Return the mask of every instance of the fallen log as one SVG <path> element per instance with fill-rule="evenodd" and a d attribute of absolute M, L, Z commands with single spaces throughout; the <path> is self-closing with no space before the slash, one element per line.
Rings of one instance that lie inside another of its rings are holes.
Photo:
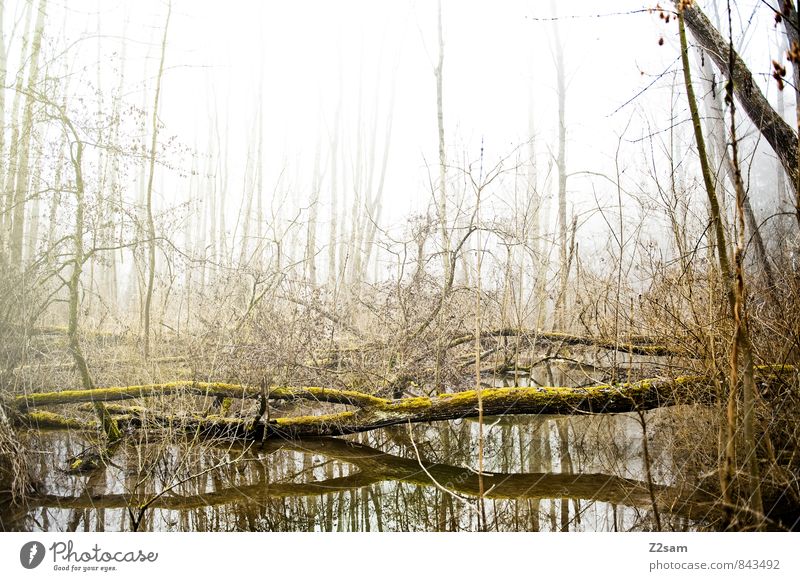
<path fill-rule="evenodd" d="M 194 434 L 250 439 L 280 438 L 295 439 L 346 435 L 401 424 L 440 421 L 478 417 L 480 400 L 484 416 L 549 414 L 561 415 L 635 412 L 679 404 L 713 404 L 715 391 L 713 379 L 698 375 L 673 378 L 657 378 L 619 384 L 604 384 L 577 388 L 557 387 L 502 387 L 441 394 L 436 396 L 389 399 L 353 391 L 318 387 L 271 387 L 262 392 L 270 400 L 304 400 L 352 406 L 357 409 L 327 414 L 272 418 L 267 421 L 256 417 L 226 417 L 194 413 L 171 414 L 132 407 L 114 410 L 119 424 L 134 428 L 150 425 L 175 428 Z M 39 407 L 64 404 L 108 402 L 184 393 L 189 394 L 257 399 L 263 397 L 261 388 L 222 383 L 172 382 L 172 383 L 76 390 L 20 395 L 14 399 L 18 423 L 48 428 L 84 429 L 71 419 L 49 412 L 37 411 Z M 756 367 L 759 382 L 781 381 L 796 374 L 796 367 L 789 365 L 768 365 Z"/>
<path fill-rule="evenodd" d="M 531 343 L 538 343 L 544 345 L 580 345 L 647 356 L 691 356 L 686 350 L 666 345 L 652 337 L 644 336 L 630 336 L 619 340 L 579 335 L 562 332 L 550 332 L 532 329 L 508 327 L 481 331 L 480 339 L 514 337 L 525 339 Z M 335 361 L 344 356 L 362 354 L 378 351 L 387 347 L 388 343 L 383 340 L 360 345 L 340 346 L 327 350 L 320 354 L 320 358 Z M 475 341 L 474 332 L 452 337 L 443 347 L 447 350 Z M 419 361 L 431 353 L 427 352 L 425 356 L 416 357 L 415 361 Z"/>
<path fill-rule="evenodd" d="M 31 413 L 12 416 L 16 424 L 26 427 L 42 430 L 65 430 L 96 431 L 100 429 L 100 423 L 96 421 L 89 421 L 68 417 L 48 411 L 37 411 Z"/>
<path fill-rule="evenodd" d="M 76 403 L 117 401 L 185 393 L 213 397 L 228 397 L 244 399 L 259 399 L 262 395 L 261 388 L 234 384 L 184 381 L 131 386 L 98 388 L 90 390 L 69 390 L 28 394 L 17 396 L 14 400 L 15 405 L 20 409 Z M 364 406 L 379 404 L 387 400 L 355 391 L 316 387 L 271 387 L 266 390 L 267 399 L 276 400 L 292 400 L 303 399 L 328 403 Z"/>
<path fill-rule="evenodd" d="M 520 415 L 543 414 L 564 415 L 590 413 L 624 413 L 683 403 L 711 403 L 707 379 L 702 376 L 686 376 L 673 379 L 653 379 L 616 385 L 601 385 L 578 388 L 552 387 L 524 387 L 490 388 L 443 394 L 431 397 L 414 397 L 393 400 L 354 392 L 323 388 L 270 388 L 266 394 L 269 399 L 311 399 L 322 402 L 352 405 L 357 409 L 330 414 L 274 418 L 267 422 L 250 418 L 171 414 L 131 409 L 129 414 L 115 417 L 121 426 L 127 424 L 135 428 L 148 424 L 174 428 L 180 426 L 185 431 L 207 435 L 251 439 L 275 437 L 293 439 L 351 434 L 399 424 L 450 420 L 477 416 L 480 396 L 484 415 Z M 181 392 L 219 396 L 260 397 L 258 388 L 225 384 L 177 383 L 32 394 L 16 397 L 18 410 L 30 412 L 21 414 L 21 422 L 49 426 L 56 425 L 55 415 L 48 412 L 34 411 L 36 407 L 73 403 L 104 402 L 172 394 Z"/>
<path fill-rule="evenodd" d="M 584 336 L 560 332 L 549 332 L 526 329 L 506 328 L 482 331 L 481 338 L 515 337 L 524 338 L 532 342 L 553 345 L 577 345 L 592 346 L 608 350 L 614 350 L 627 353 L 649 356 L 687 355 L 682 350 L 662 344 L 649 337 L 635 336 L 621 340 L 615 340 Z M 446 347 L 450 349 L 475 340 L 475 334 L 466 334 L 451 340 Z"/>

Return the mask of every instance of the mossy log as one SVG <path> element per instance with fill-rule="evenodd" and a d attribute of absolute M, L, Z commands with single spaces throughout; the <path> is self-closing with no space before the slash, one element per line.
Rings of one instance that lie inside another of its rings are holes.
<path fill-rule="evenodd" d="M 84 494 L 77 496 L 40 495 L 28 500 L 29 505 L 67 509 L 99 508 L 117 509 L 147 505 L 153 509 L 186 510 L 248 501 L 259 503 L 276 498 L 315 496 L 357 489 L 387 481 L 396 481 L 422 486 L 440 486 L 460 495 L 473 498 L 479 496 L 481 489 L 478 474 L 468 468 L 423 461 L 423 471 L 418 461 L 388 454 L 365 445 L 334 439 L 320 439 L 299 444 L 282 443 L 277 446 L 315 454 L 354 465 L 359 471 L 346 476 L 302 483 L 286 482 L 263 482 L 226 488 L 212 492 L 184 495 L 172 492 L 152 500 L 145 494 Z M 646 482 L 603 474 L 524 473 L 518 474 L 484 473 L 484 497 L 495 499 L 527 499 L 534 500 L 567 498 L 606 502 L 621 505 L 648 508 L 653 504 Z M 695 488 L 684 489 L 666 486 L 655 486 L 654 493 L 661 509 L 666 512 L 699 520 L 714 518 L 713 497 Z"/>
<path fill-rule="evenodd" d="M 179 381 L 167 383 L 130 386 L 98 388 L 90 390 L 69 390 L 20 395 L 13 400 L 19 409 L 76 403 L 121 401 L 125 400 L 185 393 L 213 397 L 229 397 L 243 399 L 257 399 L 262 396 L 261 388 L 234 384 Z M 274 400 L 292 400 L 303 399 L 321 402 L 359 406 L 379 405 L 387 400 L 359 392 L 319 387 L 272 387 L 267 389 L 267 398 Z"/>
<path fill-rule="evenodd" d="M 138 407 L 109 406 L 108 410 L 120 425 L 134 428 L 146 425 L 155 425 L 181 429 L 191 433 L 249 439 L 276 437 L 291 439 L 345 435 L 400 424 L 442 421 L 479 416 L 479 400 L 484 416 L 527 415 L 545 414 L 554 415 L 625 413 L 679 404 L 712 404 L 715 391 L 711 378 L 697 375 L 672 378 L 659 378 L 612 385 L 606 384 L 578 388 L 556 387 L 502 387 L 442 394 L 437 396 L 388 399 L 354 391 L 317 387 L 269 387 L 265 396 L 271 400 L 305 400 L 351 406 L 355 409 L 328 414 L 273 418 L 266 422 L 261 418 L 226 417 L 196 414 L 167 414 Z M 17 396 L 14 400 L 20 423 L 48 428 L 94 429 L 94 424 L 82 426 L 65 417 L 35 409 L 54 405 L 107 402 L 181 394 L 194 394 L 207 396 L 256 399 L 262 397 L 261 388 L 223 383 L 175 382 L 171 383 L 40 393 Z M 768 365 L 755 368 L 759 381 L 775 381 L 796 375 L 798 369 L 789 365 Z"/>
<path fill-rule="evenodd" d="M 14 417 L 16 423 L 29 428 L 33 428 L 43 430 L 71 430 L 94 431 L 100 429 L 100 423 L 97 421 L 87 421 L 68 417 L 48 411 L 40 410 L 18 415 Z"/>
<path fill-rule="evenodd" d="M 148 424 L 176 427 L 182 426 L 184 430 L 208 435 L 255 439 L 278 437 L 292 439 L 350 434 L 400 424 L 450 420 L 477 416 L 480 398 L 484 415 L 622 413 L 684 403 L 709 402 L 708 380 L 701 376 L 688 376 L 672 379 L 655 379 L 617 385 L 601 385 L 578 388 L 552 387 L 524 387 L 490 388 L 443 394 L 433 397 L 417 397 L 392 400 L 355 392 L 315 387 L 275 387 L 268 390 L 268 399 L 302 399 L 355 406 L 356 409 L 331 414 L 276 418 L 266 422 L 252 418 L 168 414 L 130 409 L 126 415 L 114 417 L 120 424 L 138 426 Z M 44 406 L 74 403 L 105 402 L 180 393 L 194 393 L 207 395 L 257 398 L 261 391 L 257 388 L 226 384 L 177 383 L 30 394 L 16 398 L 16 405 L 22 411 Z M 31 411 L 25 421 L 50 426 L 57 424 L 53 414 Z"/>
<path fill-rule="evenodd" d="M 682 350 L 665 345 L 650 337 L 638 336 L 629 337 L 616 341 L 609 339 L 583 336 L 560 332 L 549 332 L 526 329 L 508 328 L 501 328 L 481 332 L 481 338 L 502 337 L 517 337 L 524 338 L 531 342 L 554 345 L 577 345 L 592 346 L 608 350 L 613 350 L 633 354 L 651 356 L 686 355 Z M 447 346 L 450 349 L 475 340 L 475 334 L 465 334 L 450 341 Z"/>
<path fill-rule="evenodd" d="M 549 332 L 532 329 L 508 327 L 482 331 L 480 335 L 481 339 L 512 337 L 524 339 L 532 344 L 551 345 L 580 345 L 647 356 L 692 356 L 686 350 L 664 344 L 664 342 L 648 336 L 628 336 L 616 341 L 612 339 L 586 336 L 560 332 Z M 360 355 L 378 351 L 388 346 L 387 342 L 372 342 L 358 345 L 339 346 L 319 353 L 318 359 L 334 363 L 347 356 Z M 472 332 L 450 338 L 444 349 L 452 349 L 475 341 L 475 336 Z"/>

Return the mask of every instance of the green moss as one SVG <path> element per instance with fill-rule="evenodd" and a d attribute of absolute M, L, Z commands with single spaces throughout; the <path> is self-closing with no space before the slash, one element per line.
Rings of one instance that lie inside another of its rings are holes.
<path fill-rule="evenodd" d="M 507 401 L 511 402 L 526 399 L 533 401 L 561 400 L 566 403 L 582 401 L 600 396 L 608 396 L 610 392 L 616 392 L 625 397 L 641 396 L 657 388 L 656 380 L 643 380 L 638 382 L 631 382 L 614 385 L 606 384 L 576 388 L 558 386 L 486 388 L 480 391 L 482 400 L 487 403 Z M 436 398 L 458 405 L 474 405 L 478 401 L 478 390 L 470 390 L 461 392 L 440 394 Z M 674 383 L 685 384 L 697 382 L 699 378 L 695 377 L 677 378 Z"/>
<path fill-rule="evenodd" d="M 309 399 L 318 399 L 322 401 L 329 401 L 335 403 L 351 403 L 356 405 L 371 406 L 379 406 L 389 402 L 388 400 L 357 391 L 318 387 L 308 386 L 304 387 L 276 387 L 270 388 L 270 396 L 280 398 L 294 398 L 301 397 Z"/>
<path fill-rule="evenodd" d="M 105 408 L 109 413 L 117 415 L 130 415 L 131 417 L 140 416 L 147 413 L 149 409 L 143 406 L 130 406 L 115 404 L 105 404 Z M 86 404 L 80 408 L 86 410 L 92 410 L 93 406 L 90 404 Z"/>
<path fill-rule="evenodd" d="M 51 412 L 43 411 L 34 411 L 26 414 L 21 417 L 22 421 L 40 428 L 63 429 L 88 430 L 96 430 L 100 425 L 96 422 L 85 422 L 75 419 L 62 416 Z"/>
<path fill-rule="evenodd" d="M 414 397 L 412 398 L 407 398 L 394 401 L 383 406 L 382 409 L 394 412 L 411 412 L 429 408 L 432 404 L 432 399 L 425 397 Z"/>
<path fill-rule="evenodd" d="M 608 385 L 601 385 L 582 388 L 557 387 L 520 387 L 486 388 L 481 391 L 481 398 L 485 401 L 499 401 L 507 399 L 514 400 L 522 398 L 541 399 L 557 398 L 562 399 L 578 398 L 582 399 L 594 393 L 601 393 L 613 387 Z M 478 400 L 478 390 L 470 390 L 463 392 L 440 394 L 439 399 L 455 403 L 465 403 Z"/>
<path fill-rule="evenodd" d="M 681 376 L 674 379 L 673 383 L 680 386 L 684 386 L 703 383 L 708 381 L 702 376 Z"/>
<path fill-rule="evenodd" d="M 354 417 L 356 412 L 349 411 L 334 414 L 318 415 L 302 416 L 282 418 L 277 418 L 275 421 L 277 425 L 283 427 L 304 426 L 340 422 L 350 420 Z"/>
<path fill-rule="evenodd" d="M 15 402 L 20 407 L 32 407 L 91 401 L 109 401 L 142 397 L 148 397 L 161 394 L 166 395 L 183 390 L 194 390 L 214 392 L 219 391 L 227 394 L 242 395 L 249 393 L 257 394 L 259 392 L 253 388 L 247 388 L 242 386 L 222 383 L 204 383 L 185 381 L 178 381 L 159 384 L 154 384 L 114 387 L 106 387 L 89 390 L 68 390 L 31 394 L 16 397 Z"/>

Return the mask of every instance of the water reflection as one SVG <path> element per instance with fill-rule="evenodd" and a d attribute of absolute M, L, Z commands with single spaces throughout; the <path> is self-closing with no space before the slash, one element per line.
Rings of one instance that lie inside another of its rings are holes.
<path fill-rule="evenodd" d="M 231 446 L 227 444 L 143 441 L 119 449 L 108 466 L 89 475 L 71 475 L 60 469 L 87 444 L 81 436 L 62 432 L 34 434 L 33 448 L 38 451 L 38 475 L 45 487 L 24 511 L 0 513 L 3 530 L 85 531 L 154 530 L 209 531 L 478 531 L 477 421 L 462 421 L 395 427 L 347 438 Z M 651 530 L 654 526 L 651 491 L 647 484 L 642 452 L 642 429 L 636 414 L 610 416 L 486 418 L 484 480 L 487 530 L 509 531 Z M 694 489 L 691 468 L 671 457 L 667 431 L 658 429 L 678 408 L 648 411 L 649 440 L 654 482 L 651 490 L 658 504 L 662 525 L 666 530 L 692 530 L 705 527 L 710 519 L 708 498 Z M 137 507 L 146 505 L 139 523 Z"/>

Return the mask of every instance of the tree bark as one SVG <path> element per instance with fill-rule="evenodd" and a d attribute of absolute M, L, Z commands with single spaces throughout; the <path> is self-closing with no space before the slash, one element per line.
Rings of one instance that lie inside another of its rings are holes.
<path fill-rule="evenodd" d="M 5 11 L 4 0 L 0 0 L 0 87 L 6 87 L 7 67 L 7 55 L 5 43 L 6 42 L 4 30 L 4 15 Z M 10 196 L 9 191 L 0 191 L 0 252 L 2 251 L 6 220 L 7 196 Z M 0 131 L 0 184 L 4 184 L 6 167 L 5 158 L 6 137 L 5 130 Z M 5 90 L 0 90 L 0 118 L 5 124 Z"/>
<path fill-rule="evenodd" d="M 780 160 L 795 189 L 796 188 L 798 173 L 798 140 L 795 132 L 771 106 L 754 80 L 752 74 L 740 56 L 734 50 L 733 57 L 733 92 L 752 122 L 764 136 Z M 728 42 L 719 33 L 695 2 L 682 10 L 686 26 L 698 43 L 711 58 L 719 70 L 727 77 L 728 67 Z"/>
<path fill-rule="evenodd" d="M 16 74 L 13 104 L 12 102 L 9 148 L 7 159 L 8 163 L 5 174 L 5 185 L 4 190 L 5 196 L 4 205 L 2 209 L 3 223 L 3 229 L 0 233 L 1 251 L 8 252 L 9 260 L 12 253 L 11 244 L 12 234 L 14 226 L 13 219 L 17 202 L 16 189 L 17 162 L 19 147 L 21 141 L 18 115 L 24 84 L 24 66 L 20 66 Z M 25 63 L 28 59 L 29 32 L 32 10 L 32 1 L 25 4 L 26 8 L 20 53 L 20 63 Z"/>
<path fill-rule="evenodd" d="M 189 433 L 198 433 L 208 436 L 258 440 L 275 437 L 291 439 L 352 434 L 400 424 L 420 423 L 476 417 L 482 412 L 486 416 L 518 414 L 549 414 L 624 413 L 686 403 L 712 403 L 710 380 L 702 376 L 686 376 L 673 379 L 652 379 L 617 385 L 600 385 L 581 388 L 539 387 L 486 388 L 455 393 L 447 393 L 434 397 L 417 397 L 392 400 L 358 393 L 316 387 L 304 388 L 269 388 L 267 399 L 303 399 L 357 406 L 356 410 L 320 415 L 275 418 L 264 422 L 246 418 L 193 415 L 172 415 L 146 410 L 142 413 L 133 408 L 128 408 L 129 413 L 115 417 L 118 423 L 134 427 L 148 425 L 177 427 Z M 18 396 L 15 401 L 17 409 L 30 411 L 22 418 L 33 424 L 43 419 L 35 407 L 72 403 L 99 403 L 185 392 L 211 396 L 224 395 L 257 399 L 261 392 L 258 388 L 232 385 L 179 382 L 171 384 L 162 384 L 43 393 Z"/>
<path fill-rule="evenodd" d="M 609 339 L 582 336 L 557 332 L 545 332 L 526 329 L 502 328 L 482 331 L 481 338 L 498 337 L 515 337 L 524 338 L 532 343 L 574 345 L 582 345 L 646 356 L 687 355 L 681 349 L 657 342 L 654 338 L 644 337 L 629 337 L 627 343 L 622 343 Z M 448 350 L 473 340 L 474 334 L 467 334 L 451 340 L 447 345 Z"/>
<path fill-rule="evenodd" d="M 444 271 L 444 280 L 447 281 L 450 277 L 450 272 L 454 267 L 454 261 L 450 253 L 450 238 L 447 220 L 446 169 L 447 168 L 445 142 L 443 106 L 443 77 L 444 45 L 442 21 L 442 4 L 440 0 L 437 6 L 438 58 L 437 64 L 434 70 L 436 85 L 437 127 L 439 163 L 439 178 L 438 217 L 440 222 L 442 237 L 442 255 Z"/>
<path fill-rule="evenodd" d="M 567 178 L 566 167 L 566 123 L 565 119 L 566 89 L 564 54 L 560 36 L 558 21 L 554 20 L 553 24 L 557 85 L 556 89 L 558 105 L 558 149 L 556 161 L 558 173 L 558 230 L 559 252 L 559 285 L 554 308 L 554 330 L 564 330 L 566 323 L 565 319 L 566 299 L 569 276 L 569 252 L 567 238 L 567 214 L 566 191 Z M 556 14 L 556 3 L 551 2 L 552 10 Z"/>
<path fill-rule="evenodd" d="M 149 164 L 149 175 L 147 184 L 146 199 L 147 226 L 148 238 L 148 250 L 147 285 L 144 309 L 144 326 L 143 330 L 144 348 L 144 356 L 147 360 L 150 355 L 150 336 L 152 301 L 154 288 L 156 261 L 155 253 L 156 247 L 152 197 L 158 130 L 158 114 L 159 102 L 164 65 L 167 35 L 171 13 L 171 1 L 168 8 L 161 46 L 160 64 L 156 81 L 152 120 L 153 124 Z"/>
<path fill-rule="evenodd" d="M 87 259 L 83 240 L 85 224 L 85 184 L 83 170 L 83 157 L 84 145 L 80 138 L 76 128 L 62 108 L 59 112 L 67 137 L 70 159 L 74 171 L 76 207 L 73 240 L 72 270 L 66 285 L 68 292 L 68 325 L 67 329 L 68 349 L 78 370 L 84 390 L 92 390 L 94 385 L 88 365 L 80 345 L 79 331 L 81 288 L 81 278 L 84 265 Z M 121 434 L 116 423 L 101 402 L 94 402 L 94 408 L 109 442 L 113 443 L 121 438 Z"/>
<path fill-rule="evenodd" d="M 195 394 L 210 397 L 222 396 L 236 398 L 259 399 L 261 395 L 261 388 L 233 384 L 180 381 L 168 383 L 118 387 L 97 388 L 89 390 L 69 390 L 23 395 L 16 398 L 15 403 L 19 409 L 37 408 L 45 406 L 95 402 L 121 401 L 131 399 L 180 394 Z M 383 404 L 389 400 L 354 391 L 314 387 L 271 387 L 268 392 L 268 400 L 291 400 L 302 399 L 325 403 L 342 404 L 364 407 Z"/>

